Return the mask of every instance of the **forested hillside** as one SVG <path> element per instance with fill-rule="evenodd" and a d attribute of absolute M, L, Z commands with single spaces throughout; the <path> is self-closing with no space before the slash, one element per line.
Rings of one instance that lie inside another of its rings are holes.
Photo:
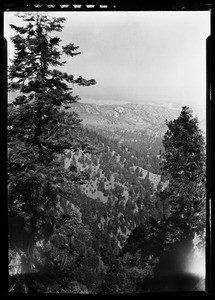
<path fill-rule="evenodd" d="M 68 151 L 64 160 L 65 169 L 77 170 L 77 172 L 83 172 L 87 174 L 88 179 L 75 186 L 72 195 L 71 203 L 80 210 L 82 222 L 87 225 L 91 233 L 91 246 L 93 250 L 94 270 L 95 273 L 93 278 L 91 273 L 85 278 L 78 279 L 89 288 L 96 279 L 97 281 L 96 270 L 101 270 L 104 277 L 105 271 L 115 260 L 119 252 L 123 247 L 128 237 L 134 228 L 146 224 L 150 218 L 160 221 L 162 217 L 167 218 L 169 213 L 168 202 L 161 202 L 156 196 L 156 192 L 161 190 L 166 186 L 167 182 L 161 182 L 161 176 L 150 172 L 143 168 L 145 165 L 145 158 L 141 156 L 137 157 L 134 150 L 118 143 L 117 141 L 109 140 L 93 131 L 85 128 L 83 133 L 88 139 L 89 143 L 94 143 L 98 150 L 95 154 L 91 153 L 84 153 L 80 150 L 74 151 Z M 64 199 L 58 204 L 64 207 Z M 34 250 L 38 252 L 39 245 Z M 102 279 L 100 274 L 100 280 Z"/>
<path fill-rule="evenodd" d="M 89 223 L 89 213 L 93 215 L 92 221 L 96 229 L 95 239 L 99 236 L 99 231 L 103 236 L 105 233 L 107 242 L 111 237 L 117 247 L 121 248 L 131 231 L 136 227 L 147 222 L 151 216 L 157 220 L 168 215 L 168 204 L 160 202 L 156 197 L 157 190 L 162 190 L 167 183 L 161 183 L 161 176 L 156 174 L 151 173 L 141 167 L 145 161 L 137 158 L 132 151 L 127 148 L 120 145 L 116 142 L 107 139 L 98 135 L 97 133 L 86 130 L 86 135 L 97 144 L 98 149 L 101 149 L 99 154 L 84 154 L 79 151 L 71 153 L 69 151 L 65 160 L 65 168 L 77 168 L 78 171 L 85 171 L 89 176 L 89 181 L 81 185 L 77 190 L 75 198 L 80 199 L 80 197 L 92 202 L 95 200 L 97 208 L 94 212 L 91 206 L 82 211 L 84 220 Z M 81 204 L 75 203 L 77 205 L 82 205 L 84 201 L 79 201 Z M 88 210 L 88 217 L 84 217 Z M 105 245 L 101 245 L 107 250 L 108 249 Z"/>

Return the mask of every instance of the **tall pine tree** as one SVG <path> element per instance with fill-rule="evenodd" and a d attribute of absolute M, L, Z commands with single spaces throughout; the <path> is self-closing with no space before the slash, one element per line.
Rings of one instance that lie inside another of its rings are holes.
<path fill-rule="evenodd" d="M 12 39 L 15 47 L 15 54 L 9 69 L 9 90 L 19 92 L 15 100 L 8 105 L 8 191 L 9 245 L 11 249 L 18 248 L 27 254 L 28 266 L 27 271 L 31 270 L 32 263 L 31 261 L 34 244 L 39 240 L 53 236 L 57 225 L 57 217 L 56 208 L 59 202 L 63 199 L 71 202 L 74 183 L 87 179 L 87 175 L 64 167 L 64 159 L 68 150 L 75 150 L 90 151 L 91 147 L 85 140 L 81 132 L 81 121 L 76 113 L 66 112 L 80 97 L 72 95 L 72 89 L 69 85 L 76 84 L 84 86 L 89 86 L 96 83 L 94 79 L 87 80 L 80 76 L 76 79 L 71 75 L 54 68 L 61 67 L 67 62 L 61 60 L 63 56 L 73 57 L 79 54 L 78 47 L 71 43 L 60 48 L 60 38 L 53 36 L 53 32 L 61 32 L 63 28 L 64 18 L 56 18 L 37 13 L 18 15 L 27 25 L 21 27 L 10 25 L 17 33 Z M 72 219 L 74 214 L 70 212 L 66 217 Z"/>
<path fill-rule="evenodd" d="M 161 162 L 162 174 L 170 181 L 164 192 L 164 197 L 169 200 L 170 206 L 170 214 L 175 217 L 183 219 L 190 228 L 190 232 L 202 233 L 205 227 L 206 192 L 205 179 L 206 181 L 206 156 L 204 138 L 202 132 L 198 126 L 198 120 L 192 116 L 192 112 L 188 107 L 184 106 L 180 115 L 178 118 L 172 121 L 166 122 L 168 129 L 164 137 L 163 143 L 165 151 L 162 155 L 162 164 Z"/>

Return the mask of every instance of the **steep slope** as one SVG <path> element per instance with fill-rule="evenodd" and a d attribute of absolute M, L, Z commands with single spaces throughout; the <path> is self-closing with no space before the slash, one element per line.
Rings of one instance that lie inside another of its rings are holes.
<path fill-rule="evenodd" d="M 107 139 L 89 130 L 85 130 L 89 140 L 93 141 L 99 147 L 103 149 L 99 154 L 87 154 L 80 151 L 73 152 L 68 151 L 65 161 L 65 168 L 75 167 L 79 171 L 83 171 L 89 173 L 89 180 L 81 185 L 75 187 L 74 194 L 72 201 L 74 205 L 80 208 L 84 224 L 89 225 L 93 236 L 92 244 L 95 251 L 101 258 L 106 267 L 111 263 L 112 257 L 119 252 L 133 229 L 141 224 L 145 224 L 150 217 L 157 219 L 161 219 L 161 216 L 168 215 L 168 203 L 162 203 L 156 196 L 156 191 L 164 188 L 166 183 L 162 182 L 160 175 L 154 174 L 139 166 L 143 164 L 142 159 L 135 157 L 134 152 L 131 148 L 122 146 L 118 142 Z"/>

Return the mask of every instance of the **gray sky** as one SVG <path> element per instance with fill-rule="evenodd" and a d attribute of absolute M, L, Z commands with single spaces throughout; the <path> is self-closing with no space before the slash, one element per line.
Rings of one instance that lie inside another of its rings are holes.
<path fill-rule="evenodd" d="M 63 45 L 71 42 L 80 47 L 81 55 L 68 59 L 64 70 L 76 76 L 82 75 L 86 79 L 94 78 L 97 82 L 96 86 L 86 87 L 74 87 L 75 94 L 79 94 L 83 102 L 122 102 L 149 103 L 172 106 L 188 105 L 192 109 L 198 108 L 203 116 L 205 112 L 206 82 L 206 39 L 210 33 L 210 11 L 148 12 L 79 12 L 44 12 L 51 16 L 65 17 L 66 21 L 62 33 L 55 33 L 61 36 Z M 13 12 L 5 12 L 5 36 L 8 40 L 8 54 L 11 59 L 13 55 L 13 46 L 8 37 L 15 35 L 15 31 L 9 29 L 9 23 L 20 25 L 20 19 L 15 17 Z"/>

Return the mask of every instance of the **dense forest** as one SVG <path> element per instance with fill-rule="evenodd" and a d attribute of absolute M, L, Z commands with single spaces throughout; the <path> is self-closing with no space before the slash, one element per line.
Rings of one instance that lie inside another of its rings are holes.
<path fill-rule="evenodd" d="M 155 138 L 149 150 L 150 139 L 143 130 L 136 143 L 126 142 L 127 138 L 119 140 L 99 130 L 83 125 L 77 113 L 71 111 L 71 106 L 79 100 L 79 96 L 73 96 L 70 84 L 89 86 L 97 83 L 94 79 L 86 80 L 81 75 L 77 78 L 54 68 L 63 66 L 62 55 L 73 57 L 80 54 L 79 47 L 71 43 L 59 50 L 61 41 L 58 37 L 53 37 L 53 32 L 63 31 L 64 18 L 53 18 L 38 14 L 25 14 L 20 16 L 28 25 L 21 27 L 10 25 L 17 33 L 12 39 L 15 47 L 15 55 L 9 70 L 9 91 L 19 91 L 16 97 L 8 106 L 8 191 L 9 293 L 94 294 L 137 293 L 188 289 L 186 283 L 191 280 L 189 287 L 194 288 L 197 281 L 187 275 L 183 277 L 187 256 L 194 251 L 193 240 L 197 234 L 199 238 L 199 246 L 204 245 L 205 225 L 205 147 L 202 133 L 198 126 L 198 120 L 192 116 L 192 112 L 188 107 L 184 106 L 178 118 L 166 121 L 167 130 L 162 140 Z"/>
<path fill-rule="evenodd" d="M 91 131 L 96 131 L 100 136 L 105 137 L 113 142 L 114 141 L 118 141 L 121 146 L 121 151 L 119 152 L 124 152 L 128 148 L 130 149 L 131 153 L 138 161 L 138 166 L 139 166 L 153 173 L 157 174 L 161 174 L 160 165 L 160 152 L 164 150 L 161 137 L 153 137 L 147 134 L 146 130 L 133 130 L 133 131 L 116 129 L 112 132 L 108 131 L 103 128 L 94 128 L 91 126 L 86 126 L 93 130 Z"/>

